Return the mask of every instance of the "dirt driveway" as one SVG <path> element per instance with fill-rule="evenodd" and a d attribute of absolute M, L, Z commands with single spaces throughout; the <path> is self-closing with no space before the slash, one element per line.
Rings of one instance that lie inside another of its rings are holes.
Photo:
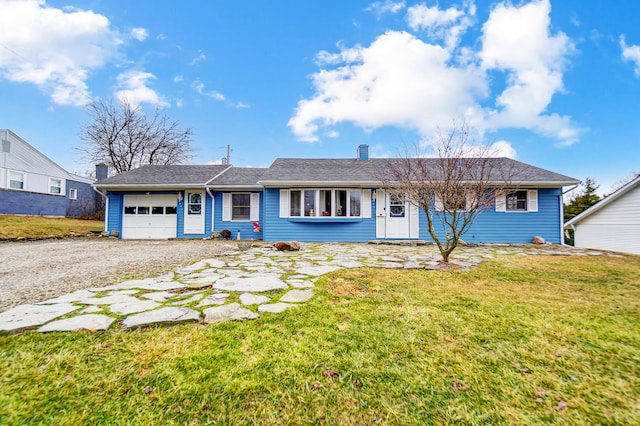
<path fill-rule="evenodd" d="M 171 267 L 211 257 L 226 251 L 233 251 L 237 249 L 234 243 L 207 240 L 157 241 L 127 241 L 105 238 L 69 239 L 71 240 L 6 243 L 0 243 L 0 312 L 18 305 L 40 301 L 65 294 L 79 289 L 116 283 L 131 275 L 150 275 Z"/>

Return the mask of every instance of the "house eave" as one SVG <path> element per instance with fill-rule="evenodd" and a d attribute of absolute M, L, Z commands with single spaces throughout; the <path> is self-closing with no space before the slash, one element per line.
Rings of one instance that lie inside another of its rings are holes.
<path fill-rule="evenodd" d="M 600 201 L 568 221 L 564 225 L 564 229 L 571 229 L 578 223 L 600 210 L 630 191 L 640 184 L 640 175 L 620 189 Z"/>
<path fill-rule="evenodd" d="M 382 184 L 378 181 L 320 181 L 316 180 L 310 181 L 301 181 L 297 180 L 295 181 L 260 181 L 259 184 L 266 188 L 306 188 L 313 187 L 317 188 L 328 187 L 356 187 L 371 188 L 378 187 Z"/>
<path fill-rule="evenodd" d="M 170 184 L 172 185 L 164 184 L 94 184 L 93 187 L 104 189 L 111 191 L 148 191 L 173 190 L 196 189 L 205 189 L 205 185 L 202 183 L 197 184 Z"/>
<path fill-rule="evenodd" d="M 208 188 L 215 191 L 226 191 L 233 190 L 231 191 L 242 190 L 260 190 L 264 189 L 262 185 L 207 185 L 207 189 Z"/>

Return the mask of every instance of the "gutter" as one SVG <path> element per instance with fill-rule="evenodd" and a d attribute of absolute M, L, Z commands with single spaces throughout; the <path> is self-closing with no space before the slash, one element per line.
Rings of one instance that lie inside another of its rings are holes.
<path fill-rule="evenodd" d="M 105 200 L 104 219 L 104 229 L 103 227 L 104 232 L 108 232 L 107 226 L 108 220 L 108 214 L 109 200 L 105 193 L 101 192 L 98 188 L 92 185 L 92 189 L 97 193 Z"/>
<path fill-rule="evenodd" d="M 566 245 L 565 237 L 564 216 L 564 209 L 563 196 L 569 192 L 570 192 L 577 188 L 579 184 L 575 184 L 574 186 L 563 192 L 559 195 L 560 207 L 560 222 L 562 225 L 560 231 L 560 237 L 561 245 Z M 572 228 L 575 232 L 575 227 L 574 229 L 572 225 Z"/>
<path fill-rule="evenodd" d="M 211 191 L 210 187 L 205 187 L 206 193 L 210 196 L 212 200 L 211 223 L 211 232 L 213 233 L 215 229 L 214 227 L 215 219 L 215 199 L 213 194 Z"/>

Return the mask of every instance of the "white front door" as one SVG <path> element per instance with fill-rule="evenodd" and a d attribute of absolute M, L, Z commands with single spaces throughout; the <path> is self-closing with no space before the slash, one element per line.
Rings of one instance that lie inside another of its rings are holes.
<path fill-rule="evenodd" d="M 195 191 L 191 192 L 187 191 L 185 199 L 184 224 L 184 234 L 204 234 L 205 230 L 205 198 L 204 191 Z"/>
<path fill-rule="evenodd" d="M 385 238 L 409 238 L 409 207 L 404 196 L 391 193 L 387 193 L 386 200 L 386 222 L 385 224 L 386 232 Z"/>

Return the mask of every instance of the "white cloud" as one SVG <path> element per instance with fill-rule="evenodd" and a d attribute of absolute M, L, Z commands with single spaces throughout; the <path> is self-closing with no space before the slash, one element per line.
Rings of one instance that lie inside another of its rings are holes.
<path fill-rule="evenodd" d="M 86 104 L 90 97 L 87 81 L 91 71 L 102 67 L 117 56 L 119 46 L 122 42 L 120 34 L 111 28 L 109 20 L 104 16 L 93 12 L 72 8 L 60 9 L 48 6 L 44 0 L 0 0 L 0 45 L 0 75 L 9 81 L 35 84 L 50 97 L 55 104 L 80 106 Z"/>
<path fill-rule="evenodd" d="M 465 4 L 466 10 L 462 8 L 459 9 L 453 6 L 445 10 L 438 9 L 438 6 L 429 7 L 424 4 L 416 5 L 407 9 L 407 21 L 410 28 L 415 31 L 425 30 L 429 36 L 435 39 L 441 39 L 445 41 L 445 45 L 450 49 L 457 47 L 460 38 L 464 33 L 473 23 L 472 19 L 476 10 L 474 2 Z"/>
<path fill-rule="evenodd" d="M 563 91 L 563 72 L 575 47 L 563 32 L 550 33 L 550 5 L 548 0 L 533 0 L 517 7 L 506 1 L 494 7 L 482 28 L 481 42 L 466 46 L 461 44 L 462 36 L 476 21 L 476 9 L 473 1 L 465 1 L 462 6 L 445 9 L 420 5 L 407 8 L 407 23 L 412 30 L 427 36 L 429 41 L 405 31 L 389 31 L 379 36 L 368 46 L 347 47 L 338 44 L 338 52 L 321 51 L 316 56 L 316 62 L 321 69 L 311 76 L 315 93 L 310 98 L 301 100 L 288 124 L 300 141 L 317 142 L 320 129 L 344 122 L 350 122 L 366 131 L 391 126 L 417 131 L 424 140 L 430 138 L 440 126 L 446 126 L 455 119 L 463 119 L 481 139 L 487 129 L 493 131 L 505 128 L 523 128 L 555 139 L 566 145 L 576 142 L 582 129 L 576 127 L 570 117 L 547 111 L 554 95 Z M 492 82 L 503 77 L 506 86 L 501 93 L 491 94 Z M 509 157 L 515 155 L 505 143 L 500 146 Z"/>
<path fill-rule="evenodd" d="M 171 105 L 166 101 L 155 91 L 148 86 L 149 80 L 155 80 L 156 78 L 153 74 L 141 71 L 127 71 L 117 76 L 118 85 L 118 89 L 115 93 L 116 99 L 125 100 L 133 105 L 138 105 L 142 103 L 147 103 L 159 107 L 167 107 Z"/>
<path fill-rule="evenodd" d="M 632 62 L 636 68 L 634 70 L 636 77 L 640 77 L 640 46 L 636 45 L 626 45 L 625 39 L 624 35 L 621 35 L 619 40 L 622 51 L 622 56 L 624 60 Z"/>
<path fill-rule="evenodd" d="M 330 70 L 322 70 L 312 76 L 316 94 L 312 99 L 299 101 L 295 115 L 289 120 L 289 125 L 300 140 L 311 142 L 318 140 L 316 133 L 320 125 L 330 125 L 349 120 L 362 128 L 369 130 L 388 125 L 414 129 L 426 134 L 437 128 L 439 124 L 451 121 L 452 117 L 462 116 L 475 117 L 481 112 L 474 101 L 474 96 L 483 96 L 487 88 L 484 80 L 476 67 L 458 67 L 451 65 L 451 53 L 440 46 L 428 44 L 406 32 L 390 31 L 378 37 L 369 47 L 358 47 L 340 52 L 343 63 L 337 68 Z"/>
<path fill-rule="evenodd" d="M 147 30 L 144 28 L 132 28 L 130 32 L 131 37 L 141 42 L 145 40 L 149 35 Z"/>
<path fill-rule="evenodd" d="M 396 14 L 405 8 L 405 1 L 400 1 L 387 0 L 383 1 L 377 1 L 369 5 L 365 10 L 372 12 L 379 17 L 383 14 L 388 13 Z"/>
<path fill-rule="evenodd" d="M 549 34 L 551 5 L 548 0 L 536 0 L 518 7 L 505 3 L 497 5 L 492 11 L 488 20 L 483 27 L 482 49 L 480 56 L 484 68 L 488 70 L 498 70 L 507 73 L 507 87 L 496 99 L 497 109 L 488 120 L 488 126 L 493 128 L 510 127 L 526 128 L 560 140 L 562 144 L 568 145 L 577 141 L 580 131 L 571 122 L 571 117 L 545 113 L 554 95 L 563 91 L 563 73 L 567 63 L 567 57 L 574 52 L 575 48 L 571 40 L 563 33 Z"/>
<path fill-rule="evenodd" d="M 173 82 L 175 83 L 179 83 L 184 81 L 184 80 L 183 76 L 179 75 L 177 75 L 173 77 Z"/>
<path fill-rule="evenodd" d="M 192 83 L 192 87 L 198 94 L 209 97 L 213 99 L 218 101 L 222 101 L 226 100 L 225 96 L 221 93 L 215 90 L 209 91 L 205 91 L 205 85 L 201 81 L 197 80 Z"/>
<path fill-rule="evenodd" d="M 206 60 L 206 55 L 201 51 L 199 51 L 199 54 L 189 62 L 189 65 L 194 65 L 199 62 L 202 61 Z"/>

